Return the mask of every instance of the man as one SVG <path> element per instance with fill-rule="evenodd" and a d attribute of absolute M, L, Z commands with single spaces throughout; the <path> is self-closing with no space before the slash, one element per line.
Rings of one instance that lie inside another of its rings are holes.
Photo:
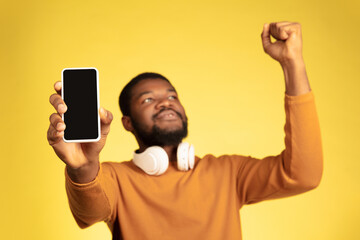
<path fill-rule="evenodd" d="M 322 151 L 320 133 L 314 100 L 307 78 L 302 53 L 301 25 L 297 23 L 279 22 L 264 25 L 262 36 L 264 51 L 281 64 L 284 72 L 286 89 L 285 100 L 286 121 L 285 128 L 285 150 L 277 156 L 271 156 L 261 160 L 238 155 L 215 157 L 209 154 L 202 158 L 196 157 L 193 168 L 188 171 L 179 171 L 176 166 L 179 160 L 177 156 L 179 143 L 187 134 L 187 117 L 174 88 L 166 78 L 158 74 L 148 73 L 142 74 L 133 79 L 124 89 L 120 97 L 120 107 L 123 114 L 122 122 L 125 129 L 133 133 L 139 145 L 134 157 L 145 152 L 153 145 L 161 146 L 167 159 L 168 167 L 164 168 L 163 173 L 156 176 L 147 174 L 144 169 L 133 161 L 118 163 L 111 162 L 99 163 L 99 154 L 105 143 L 113 115 L 102 107 L 100 111 L 102 136 L 100 141 L 95 143 L 65 143 L 62 139 L 65 127 L 60 115 L 68 110 L 60 95 L 61 85 L 58 81 L 55 85 L 56 93 L 49 98 L 57 113 L 51 114 L 48 140 L 55 152 L 66 165 L 66 187 L 71 210 L 79 226 L 86 227 L 98 221 L 106 221 L 115 239 L 241 239 L 241 232 L 239 210 L 243 205 L 265 200 L 289 196 L 311 190 L 319 184 L 322 173 Z M 152 161 L 151 156 L 141 160 L 146 164 Z M 271 43 L 270 34 L 278 41 Z"/>

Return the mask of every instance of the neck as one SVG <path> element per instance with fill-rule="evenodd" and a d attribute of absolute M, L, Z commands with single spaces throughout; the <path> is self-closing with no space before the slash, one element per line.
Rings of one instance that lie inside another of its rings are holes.
<path fill-rule="evenodd" d="M 162 146 L 162 147 L 165 151 L 167 154 L 170 161 L 177 161 L 177 149 L 178 145 L 171 145 L 169 146 Z M 138 144 L 140 145 L 139 148 L 138 152 L 143 152 L 150 146 L 144 146 L 146 145 Z"/>
<path fill-rule="evenodd" d="M 163 148 L 166 152 L 168 156 L 170 161 L 177 161 L 177 147 L 179 146 L 164 146 Z"/>

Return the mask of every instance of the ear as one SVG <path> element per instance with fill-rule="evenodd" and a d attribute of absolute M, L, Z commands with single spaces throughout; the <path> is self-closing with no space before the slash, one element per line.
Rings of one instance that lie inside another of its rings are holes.
<path fill-rule="evenodd" d="M 124 127 L 127 131 L 133 132 L 134 128 L 133 127 L 132 122 L 129 116 L 123 116 L 122 119 L 122 123 Z"/>

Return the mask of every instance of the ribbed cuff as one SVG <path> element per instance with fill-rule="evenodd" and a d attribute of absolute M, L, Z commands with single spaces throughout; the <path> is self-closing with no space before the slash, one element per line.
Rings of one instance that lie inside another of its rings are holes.
<path fill-rule="evenodd" d="M 99 170 L 97 175 L 94 180 L 90 181 L 92 182 L 84 183 L 77 183 L 72 180 L 68 174 L 66 168 L 65 169 L 65 178 L 66 182 L 75 187 L 75 188 L 82 189 L 87 189 L 92 187 L 99 182 L 99 179 L 101 174 L 102 168 L 100 163 L 99 165 Z"/>
<path fill-rule="evenodd" d="M 310 92 L 300 95 L 296 96 L 292 96 L 288 95 L 285 93 L 285 102 L 289 103 L 287 104 L 300 103 L 305 102 L 312 101 L 314 100 L 314 96 L 313 91 L 310 91 Z"/>

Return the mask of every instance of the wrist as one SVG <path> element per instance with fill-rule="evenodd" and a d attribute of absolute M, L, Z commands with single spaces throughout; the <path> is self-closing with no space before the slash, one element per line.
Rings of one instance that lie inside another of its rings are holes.
<path fill-rule="evenodd" d="M 89 162 L 88 163 L 81 166 L 75 168 L 70 166 L 71 165 L 66 165 L 66 170 L 68 175 L 71 179 L 73 181 L 77 183 L 87 183 L 93 181 L 96 177 L 98 173 L 100 164 L 98 160 L 97 161 L 93 161 Z"/>
<path fill-rule="evenodd" d="M 295 96 L 307 93 L 311 91 L 307 76 L 306 70 L 305 68 L 305 64 L 302 58 L 298 58 L 300 59 L 288 61 L 284 63 L 281 63 L 281 64 L 284 74 L 286 89 L 286 94 L 293 96 Z"/>
<path fill-rule="evenodd" d="M 284 70 L 287 69 L 289 71 L 302 68 L 305 68 L 305 63 L 302 56 L 296 56 L 298 57 L 287 58 L 280 61 L 279 62 L 281 66 Z"/>

